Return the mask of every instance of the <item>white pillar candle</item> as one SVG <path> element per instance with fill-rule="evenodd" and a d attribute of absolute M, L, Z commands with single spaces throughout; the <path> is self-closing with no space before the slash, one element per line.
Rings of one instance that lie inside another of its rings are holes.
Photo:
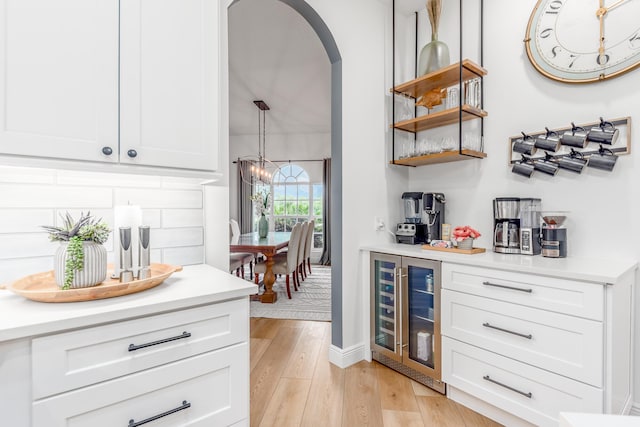
<path fill-rule="evenodd" d="M 131 227 L 131 236 L 132 258 L 134 262 L 133 268 L 134 276 L 137 272 L 138 246 L 139 237 L 138 236 L 138 228 L 142 223 L 142 214 L 141 207 L 137 205 L 122 205 L 114 207 L 114 212 L 114 276 L 111 277 L 119 277 L 120 267 L 120 240 L 118 231 L 120 227 Z"/>

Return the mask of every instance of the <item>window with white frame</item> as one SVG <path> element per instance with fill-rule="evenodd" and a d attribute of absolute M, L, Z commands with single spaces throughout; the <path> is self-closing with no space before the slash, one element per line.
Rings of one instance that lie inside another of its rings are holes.
<path fill-rule="evenodd" d="M 255 187 L 255 191 L 270 191 L 272 198 L 272 214 L 270 219 L 274 232 L 283 231 L 290 232 L 296 223 L 311 220 L 315 220 L 313 244 L 313 249 L 323 249 L 322 233 L 323 229 L 323 183 L 312 183 L 306 170 L 297 164 L 288 164 L 278 169 L 273 175 L 271 186 L 263 184 Z M 256 223 L 253 229 L 258 229 Z"/>

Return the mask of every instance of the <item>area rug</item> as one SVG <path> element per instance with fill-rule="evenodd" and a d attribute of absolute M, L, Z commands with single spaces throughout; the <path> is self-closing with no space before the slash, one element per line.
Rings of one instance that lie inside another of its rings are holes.
<path fill-rule="evenodd" d="M 275 304 L 264 304 L 257 301 L 250 303 L 250 317 L 257 317 L 322 321 L 331 321 L 331 267 L 311 265 L 312 274 L 308 275 L 296 292 L 293 287 L 293 283 L 290 284 L 292 298 L 288 299 L 286 292 L 285 276 L 278 277 L 272 289 L 279 295 Z"/>

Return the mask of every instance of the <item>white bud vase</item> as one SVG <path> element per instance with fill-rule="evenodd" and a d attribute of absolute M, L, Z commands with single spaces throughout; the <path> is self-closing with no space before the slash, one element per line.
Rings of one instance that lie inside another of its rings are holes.
<path fill-rule="evenodd" d="M 84 262 L 84 266 L 82 270 L 76 270 L 70 288 L 81 288 L 94 286 L 100 284 L 106 279 L 107 273 L 107 252 L 103 245 L 90 241 L 83 241 Z M 68 242 L 62 242 L 54 256 L 54 272 L 56 283 L 60 288 L 64 288 L 67 252 Z"/>

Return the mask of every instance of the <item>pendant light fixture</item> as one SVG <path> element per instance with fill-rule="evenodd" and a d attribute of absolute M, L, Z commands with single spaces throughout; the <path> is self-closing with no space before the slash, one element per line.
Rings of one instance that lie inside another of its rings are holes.
<path fill-rule="evenodd" d="M 271 181 L 272 174 L 267 170 L 266 165 L 267 160 L 266 159 L 266 111 L 271 109 L 263 100 L 255 100 L 254 103 L 258 108 L 258 160 L 252 164 L 251 169 L 252 176 L 257 180 L 269 184 Z"/>

